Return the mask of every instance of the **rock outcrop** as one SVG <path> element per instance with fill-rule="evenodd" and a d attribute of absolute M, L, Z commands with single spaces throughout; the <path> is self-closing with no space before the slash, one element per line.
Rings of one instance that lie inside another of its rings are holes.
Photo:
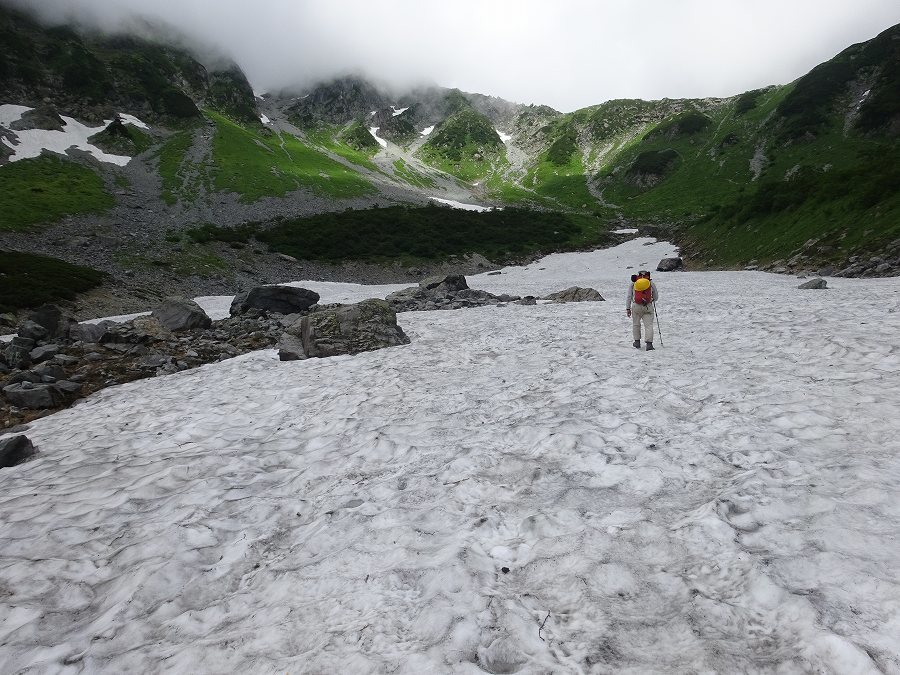
<path fill-rule="evenodd" d="M 385 300 L 371 299 L 352 305 L 344 305 L 311 313 L 295 322 L 285 331 L 286 335 L 279 341 L 279 357 L 283 360 L 294 360 L 313 357 L 326 357 L 344 354 L 353 354 L 406 344 L 411 342 L 397 322 L 396 313 Z"/>
<path fill-rule="evenodd" d="M 198 328 L 208 328 L 211 324 L 211 319 L 201 307 L 194 301 L 181 297 L 167 297 L 162 304 L 153 310 L 151 316 L 158 320 L 161 325 L 172 331 L 180 331 Z"/>
<path fill-rule="evenodd" d="M 449 275 L 444 277 L 431 277 L 420 282 L 418 286 L 402 289 L 387 296 L 386 300 L 396 312 L 415 311 L 446 310 L 501 304 L 520 300 L 519 296 L 503 295 L 498 296 L 488 292 L 469 288 L 464 275 Z"/>

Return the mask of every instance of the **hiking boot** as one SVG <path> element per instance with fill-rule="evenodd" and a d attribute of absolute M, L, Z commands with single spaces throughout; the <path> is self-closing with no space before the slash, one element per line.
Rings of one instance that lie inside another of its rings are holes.
<path fill-rule="evenodd" d="M 635 340 L 633 343 L 633 347 L 639 349 L 640 349 L 640 340 Z"/>
<path fill-rule="evenodd" d="M 646 351 L 649 351 L 654 350 L 653 343 L 651 342 L 646 342 Z"/>

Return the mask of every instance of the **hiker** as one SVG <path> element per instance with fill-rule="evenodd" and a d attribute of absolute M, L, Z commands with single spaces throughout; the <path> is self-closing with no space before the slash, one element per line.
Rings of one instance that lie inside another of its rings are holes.
<path fill-rule="evenodd" d="M 631 276 L 632 282 L 629 286 L 626 304 L 626 315 L 632 318 L 633 329 L 634 347 L 640 350 L 641 336 L 641 323 L 643 320 L 645 342 L 647 351 L 653 350 L 653 340 L 654 302 L 658 300 L 658 291 L 655 285 L 651 280 L 649 271 L 642 270 L 636 275 Z"/>

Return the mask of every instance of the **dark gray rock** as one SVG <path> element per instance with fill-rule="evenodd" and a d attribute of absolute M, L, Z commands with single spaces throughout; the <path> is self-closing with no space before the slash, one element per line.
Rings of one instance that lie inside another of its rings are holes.
<path fill-rule="evenodd" d="M 41 363 L 55 357 L 59 352 L 61 346 L 54 344 L 45 345 L 37 347 L 30 352 L 30 358 L 34 364 Z"/>
<path fill-rule="evenodd" d="M 30 382 L 22 382 L 6 386 L 1 390 L 11 404 L 18 407 L 28 409 L 44 409 L 62 406 L 69 401 L 69 396 L 64 393 L 57 384 L 34 384 Z"/>
<path fill-rule="evenodd" d="M 35 454 L 35 449 L 30 439 L 23 435 L 17 435 L 15 436 L 7 436 L 0 438 L 0 467 L 4 468 L 13 466 L 27 459 Z"/>
<path fill-rule="evenodd" d="M 301 319 L 285 332 L 290 336 L 301 341 L 303 354 L 308 357 L 325 357 L 343 354 L 352 354 L 410 343 L 409 339 L 397 324 L 395 312 L 385 300 L 371 299 L 359 303 L 313 313 Z M 290 344 L 297 345 L 294 341 L 284 341 L 279 345 L 289 361 L 293 357 Z"/>
<path fill-rule="evenodd" d="M 532 296 L 527 296 L 515 302 L 520 305 L 527 306 L 532 306 L 536 305 L 536 298 Z"/>
<path fill-rule="evenodd" d="M 252 289 L 235 297 L 230 308 L 230 312 L 232 316 L 244 314 L 251 310 L 255 310 L 287 314 L 305 313 L 320 300 L 319 294 L 308 289 L 285 286 L 260 286 Z"/>
<path fill-rule="evenodd" d="M 82 386 L 80 383 L 64 380 L 60 380 L 54 384 L 59 391 L 60 391 L 69 398 L 73 398 L 80 393 Z"/>
<path fill-rule="evenodd" d="M 17 332 L 20 337 L 33 340 L 36 343 L 40 343 L 46 340 L 49 336 L 49 331 L 45 328 L 32 320 L 26 319 L 19 327 Z"/>
<path fill-rule="evenodd" d="M 61 339 L 68 339 L 71 329 L 78 324 L 77 320 L 70 314 L 66 312 L 57 306 L 50 304 L 45 304 L 40 307 L 30 314 L 28 318 L 32 321 L 44 327 L 48 332 L 48 339 L 52 340 Z"/>
<path fill-rule="evenodd" d="M 819 269 L 816 273 L 819 277 L 832 276 L 834 275 L 835 271 L 834 267 L 826 266 Z"/>
<path fill-rule="evenodd" d="M 303 347 L 303 343 L 299 336 L 286 332 L 281 337 L 277 345 L 279 359 L 282 361 L 302 360 L 307 358 Z"/>
<path fill-rule="evenodd" d="M 605 301 L 600 293 L 594 289 L 587 287 L 583 288 L 581 287 L 573 286 L 563 290 L 546 296 L 544 299 L 559 303 L 572 302 L 597 301 Z"/>
<path fill-rule="evenodd" d="M 426 278 L 419 283 L 419 287 L 427 291 L 431 291 L 433 295 L 446 295 L 449 293 L 460 291 L 469 288 L 464 275 L 448 275 L 443 277 L 439 276 Z"/>
<path fill-rule="evenodd" d="M 16 316 L 11 313 L 2 313 L 0 316 L 0 327 L 7 328 L 12 328 L 16 327 L 17 323 Z"/>
<path fill-rule="evenodd" d="M 25 382 L 38 383 L 42 382 L 42 374 L 39 372 L 28 370 L 19 370 L 10 375 L 3 383 L 3 387 L 4 387 Z"/>
<path fill-rule="evenodd" d="M 81 323 L 72 327 L 70 331 L 70 340 L 86 343 L 95 343 L 100 341 L 104 334 L 112 327 L 119 325 L 115 322 L 109 321 L 104 321 L 97 324 L 91 324 Z"/>
<path fill-rule="evenodd" d="M 34 348 L 35 340 L 18 336 L 13 338 L 3 351 L 3 356 L 4 360 L 10 368 L 17 369 L 23 369 L 28 368 L 31 364 L 30 352 Z"/>
<path fill-rule="evenodd" d="M 199 305 L 192 300 L 180 297 L 167 297 L 150 315 L 171 331 L 179 331 L 197 328 L 208 328 L 211 324 L 211 319 Z"/>
<path fill-rule="evenodd" d="M 665 258 L 660 261 L 655 271 L 660 271 L 665 272 L 679 270 L 684 268 L 683 258 L 679 257 L 672 258 Z"/>
<path fill-rule="evenodd" d="M 814 278 L 799 285 L 797 289 L 823 289 L 827 288 L 827 284 L 826 280 L 819 278 Z"/>
<path fill-rule="evenodd" d="M 42 379 L 49 376 L 56 380 L 61 380 L 66 378 L 65 372 L 61 366 L 52 362 L 45 362 L 32 369 L 30 372 L 34 373 L 40 376 Z"/>

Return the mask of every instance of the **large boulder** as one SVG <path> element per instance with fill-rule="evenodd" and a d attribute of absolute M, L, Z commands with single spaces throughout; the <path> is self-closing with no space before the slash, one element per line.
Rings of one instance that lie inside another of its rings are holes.
<path fill-rule="evenodd" d="M 431 277 L 423 280 L 419 283 L 419 287 L 436 295 L 445 295 L 463 290 L 469 288 L 464 275 L 448 275 L 443 277 L 439 276 Z"/>
<path fill-rule="evenodd" d="M 815 278 L 810 280 L 799 285 L 797 289 L 823 289 L 827 288 L 827 283 L 825 279 Z"/>
<path fill-rule="evenodd" d="M 32 340 L 36 343 L 40 343 L 47 340 L 49 333 L 47 329 L 30 319 L 26 319 L 18 328 L 17 332 L 18 336 L 24 338 Z"/>
<path fill-rule="evenodd" d="M 409 339 L 397 324 L 396 314 L 385 300 L 369 299 L 353 305 L 345 305 L 332 309 L 315 312 L 302 318 L 287 329 L 286 335 L 279 344 L 279 355 L 282 361 L 308 357 L 325 357 L 346 354 L 355 354 L 410 343 Z"/>
<path fill-rule="evenodd" d="M 35 454 L 35 450 L 31 441 L 26 436 L 19 434 L 20 435 L 10 436 L 0 438 L 0 468 L 10 467 L 21 462 Z"/>
<path fill-rule="evenodd" d="M 172 331 L 179 331 L 198 328 L 208 328 L 211 324 L 211 319 L 201 307 L 194 301 L 181 297 L 167 297 L 163 303 L 152 311 L 151 316 L 158 320 L 162 325 Z"/>
<path fill-rule="evenodd" d="M 559 303 L 572 302 L 595 301 L 605 301 L 600 293 L 593 288 L 572 286 L 564 290 L 546 296 L 544 299 Z"/>
<path fill-rule="evenodd" d="M 305 312 L 320 300 L 319 294 L 311 290 L 286 286 L 262 286 L 254 288 L 247 292 L 235 296 L 230 308 L 230 312 L 232 316 L 243 314 L 253 309 L 278 313 L 286 315 Z"/>
<path fill-rule="evenodd" d="M 59 339 L 63 340 L 68 339 L 72 328 L 78 324 L 77 320 L 70 314 L 55 305 L 49 304 L 45 304 L 38 308 L 29 315 L 28 319 L 41 326 L 47 330 L 48 335 L 46 339 L 53 340 Z"/>
<path fill-rule="evenodd" d="M 3 387 L 2 391 L 11 405 L 21 408 L 30 409 L 45 409 L 63 406 L 73 400 L 72 392 L 65 391 L 58 383 L 48 384 L 38 384 L 25 381 Z"/>
<path fill-rule="evenodd" d="M 70 339 L 74 341 L 79 341 L 85 343 L 93 343 L 100 342 L 102 338 L 111 327 L 118 325 L 116 322 L 105 320 L 95 324 L 87 323 L 80 323 L 72 327 L 70 331 Z"/>
<path fill-rule="evenodd" d="M 680 270 L 684 269 L 683 259 L 680 257 L 676 257 L 672 258 L 665 258 L 661 259 L 656 269 L 656 271 L 666 272 Z"/>

